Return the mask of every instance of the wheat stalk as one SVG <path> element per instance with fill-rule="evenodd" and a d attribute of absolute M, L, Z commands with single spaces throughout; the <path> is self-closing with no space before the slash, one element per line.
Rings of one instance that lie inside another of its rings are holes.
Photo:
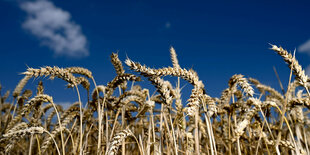
<path fill-rule="evenodd" d="M 110 143 L 109 148 L 106 154 L 107 155 L 114 155 L 118 153 L 118 148 L 119 146 L 122 142 L 123 141 L 129 136 L 132 135 L 131 131 L 128 129 L 124 129 L 126 130 L 123 130 L 117 133 L 116 134 L 112 139 Z"/>

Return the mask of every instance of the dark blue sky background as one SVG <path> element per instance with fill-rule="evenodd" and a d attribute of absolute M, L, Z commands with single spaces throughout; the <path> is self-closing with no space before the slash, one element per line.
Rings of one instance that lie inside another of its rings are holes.
<path fill-rule="evenodd" d="M 280 88 L 272 67 L 275 66 L 283 83 L 287 85 L 290 71 L 280 56 L 268 49 L 270 43 L 282 46 L 290 51 L 297 49 L 296 56 L 305 70 L 310 63 L 310 49 L 302 53 L 298 52 L 298 48 L 310 39 L 310 1 L 179 1 L 172 1 L 168 0 L 162 1 L 151 1 L 147 0 L 125 1 L 115 0 L 111 1 L 93 0 L 55 0 L 49 1 L 59 8 L 71 14 L 71 21 L 80 26 L 82 34 L 86 37 L 89 56 L 79 58 L 62 55 L 55 55 L 54 50 L 43 45 L 40 39 L 21 27 L 27 17 L 27 13 L 21 9 L 20 4 L 26 1 L 20 1 L 0 0 L 0 41 L 1 61 L 0 68 L 1 72 L 0 81 L 5 90 L 13 90 L 18 82 L 23 76 L 18 74 L 27 70 L 27 66 L 35 68 L 43 66 L 57 66 L 61 67 L 80 66 L 91 70 L 98 84 L 105 84 L 114 77 L 115 73 L 110 62 L 110 52 L 118 52 L 120 59 L 124 61 L 127 56 L 133 60 L 157 68 L 171 65 L 169 50 L 170 45 L 174 47 L 178 55 L 180 66 L 186 68 L 195 68 L 206 87 L 207 93 L 214 97 L 218 97 L 227 86 L 228 81 L 231 76 L 238 73 L 243 74 L 247 77 L 253 77 L 268 85 L 278 89 Z M 67 95 L 74 91 L 64 89 L 65 83 L 60 80 L 52 81 L 45 79 L 46 91 L 54 96 L 54 100 L 61 102 L 76 100 L 76 95 L 69 99 Z M 27 88 L 37 84 L 38 80 L 30 80 Z M 186 87 L 191 88 L 188 84 Z"/>

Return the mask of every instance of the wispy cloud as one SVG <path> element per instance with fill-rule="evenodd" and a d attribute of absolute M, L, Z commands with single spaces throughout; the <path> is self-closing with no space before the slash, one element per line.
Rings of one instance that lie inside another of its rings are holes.
<path fill-rule="evenodd" d="M 310 40 L 307 41 L 298 47 L 298 52 L 305 53 L 306 53 L 310 55 Z"/>
<path fill-rule="evenodd" d="M 308 65 L 305 69 L 305 74 L 309 76 L 310 78 L 310 65 Z"/>
<path fill-rule="evenodd" d="M 171 27 L 171 23 L 169 21 L 165 23 L 165 28 L 168 29 Z"/>
<path fill-rule="evenodd" d="M 310 38 L 309 40 L 299 46 L 297 51 L 301 53 L 307 53 L 310 57 Z M 307 74 L 310 78 L 310 65 L 308 65 L 305 70 L 306 76 Z"/>
<path fill-rule="evenodd" d="M 71 57 L 84 57 L 89 55 L 89 52 L 87 48 L 87 40 L 81 31 L 81 27 L 72 21 L 70 13 L 57 7 L 51 2 L 47 0 L 37 0 L 35 1 L 27 1 L 20 4 L 21 9 L 27 12 L 27 18 L 23 24 L 22 27 L 30 32 L 35 36 L 39 38 L 42 44 L 47 46 L 54 51 L 56 55 L 63 55 Z"/>
<path fill-rule="evenodd" d="M 56 104 L 61 105 L 64 111 L 65 110 L 67 109 L 74 103 L 70 102 L 56 102 Z"/>

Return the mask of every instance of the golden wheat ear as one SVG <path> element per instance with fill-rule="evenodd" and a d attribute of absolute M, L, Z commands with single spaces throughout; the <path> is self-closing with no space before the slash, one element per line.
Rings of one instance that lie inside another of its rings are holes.
<path fill-rule="evenodd" d="M 295 54 L 293 57 L 292 54 L 287 52 L 287 50 L 285 50 L 281 47 L 276 46 L 271 44 L 272 47 L 269 49 L 276 51 L 284 60 L 289 66 L 289 67 L 293 72 L 297 81 L 302 85 L 302 86 L 307 87 L 306 85 L 308 80 L 308 76 L 306 74 L 305 76 L 305 71 L 303 70 L 301 65 L 300 65 L 295 57 Z"/>

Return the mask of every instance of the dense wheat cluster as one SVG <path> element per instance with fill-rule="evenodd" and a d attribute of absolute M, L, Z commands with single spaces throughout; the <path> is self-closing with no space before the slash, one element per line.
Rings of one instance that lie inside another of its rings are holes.
<path fill-rule="evenodd" d="M 80 67 L 71 67 L 65 68 L 53 67 L 29 68 L 23 73 L 24 77 L 18 84 L 13 92 L 11 97 L 9 92 L 0 95 L 1 120 L 0 125 L 0 154 L 97 154 L 101 155 L 128 154 L 202 154 L 206 155 L 227 154 L 292 154 L 301 155 L 310 154 L 309 148 L 310 138 L 310 122 L 309 115 L 310 101 L 309 84 L 310 80 L 295 58 L 283 48 L 272 45 L 271 49 L 280 55 L 289 66 L 295 78 L 280 92 L 252 78 L 239 74 L 233 75 L 227 83 L 227 87 L 218 98 L 209 96 L 206 92 L 203 81 L 199 79 L 198 75 L 193 69 L 186 69 L 179 65 L 175 50 L 170 48 L 172 66 L 155 69 L 126 58 L 125 63 L 128 67 L 124 67 L 117 54 L 112 52 L 111 60 L 117 75 L 110 82 L 98 83 L 93 76 L 91 71 Z M 44 92 L 44 81 L 37 80 L 41 77 L 57 78 L 67 82 L 67 86 L 74 89 L 77 93 L 77 102 L 65 109 L 60 105 L 55 104 L 52 96 Z M 181 96 L 180 80 L 187 81 L 192 89 L 191 96 L 187 99 Z M 30 79 L 37 81 L 37 91 L 32 91 L 24 87 Z M 87 103 L 82 103 L 80 89 L 87 89 Z M 176 77 L 174 82 L 165 80 L 165 76 Z M 143 88 L 139 85 L 143 82 L 149 84 L 150 88 Z M 156 88 L 156 93 L 150 92 L 151 87 Z"/>

